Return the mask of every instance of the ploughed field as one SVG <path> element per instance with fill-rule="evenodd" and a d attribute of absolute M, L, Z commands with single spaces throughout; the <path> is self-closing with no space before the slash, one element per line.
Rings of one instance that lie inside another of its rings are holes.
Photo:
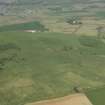
<path fill-rule="evenodd" d="M 9 32 L 1 32 L 0 35 L 0 105 L 22 105 L 33 102 L 48 99 L 64 96 L 74 92 L 74 87 L 79 87 L 86 91 L 87 89 L 91 89 L 101 87 L 105 84 L 105 40 L 103 39 L 99 39 L 96 37 L 82 36 L 78 36 L 66 34 L 56 33 L 46 33 L 48 32 L 40 33 L 42 32 L 36 33 L 18 32 L 13 32 L 7 31 Z"/>

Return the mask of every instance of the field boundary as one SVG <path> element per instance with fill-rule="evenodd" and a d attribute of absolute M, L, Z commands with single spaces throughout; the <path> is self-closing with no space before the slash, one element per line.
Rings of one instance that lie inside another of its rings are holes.
<path fill-rule="evenodd" d="M 25 104 L 26 105 L 50 105 L 50 103 L 54 103 L 61 101 L 61 102 L 71 100 L 74 98 L 82 97 L 87 99 L 86 102 L 87 100 L 87 104 L 83 104 L 84 105 L 92 105 L 92 104 L 89 99 L 85 94 L 81 93 L 76 93 L 74 94 L 73 94 L 66 96 L 58 98 L 51 99 L 39 101 Z M 79 103 L 78 105 L 80 105 Z M 53 104 L 51 104 L 51 105 L 52 105 Z M 57 105 L 58 105 L 58 104 L 57 103 Z M 71 104 L 70 103 L 70 105 L 71 105 Z M 81 105 L 82 105 L 82 104 L 81 104 Z"/>

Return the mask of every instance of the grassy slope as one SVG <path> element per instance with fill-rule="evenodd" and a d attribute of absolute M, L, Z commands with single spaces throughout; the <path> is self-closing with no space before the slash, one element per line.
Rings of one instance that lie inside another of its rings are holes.
<path fill-rule="evenodd" d="M 87 95 L 93 104 L 94 105 L 101 105 L 99 104 L 104 105 L 105 105 L 105 88 L 98 88 L 100 89 L 96 89 L 88 92 Z"/>
<path fill-rule="evenodd" d="M 92 87 L 96 87 L 104 85 L 105 77 L 104 78 L 105 72 L 105 64 L 104 66 L 105 58 L 105 44 L 95 38 L 79 37 L 56 33 L 34 33 L 36 34 L 21 32 L 3 32 L 5 33 L 0 33 L 0 105 L 22 105 L 25 103 L 33 101 L 39 100 L 66 95 L 72 92 L 73 92 L 73 87 L 76 86 L 85 87 L 83 88 Z"/>

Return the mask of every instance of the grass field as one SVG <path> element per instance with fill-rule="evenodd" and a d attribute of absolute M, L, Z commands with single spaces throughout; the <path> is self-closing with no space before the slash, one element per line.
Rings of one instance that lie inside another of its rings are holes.
<path fill-rule="evenodd" d="M 41 31 L 45 31 L 46 30 L 45 26 L 40 23 L 41 22 L 36 21 L 32 21 L 32 22 L 23 23 L 19 24 L 8 25 L 0 27 L 0 32 L 11 31 L 18 31 L 31 30 Z"/>
<path fill-rule="evenodd" d="M 27 105 L 25 104 L 43 100 L 64 96 L 75 92 L 75 87 L 79 87 L 83 92 L 87 92 L 86 94 L 93 103 L 93 105 L 100 105 L 104 105 L 105 103 L 104 99 L 105 95 L 105 89 L 101 87 L 105 86 L 105 0 L 43 0 L 3 0 L 3 5 L 1 2 L 0 13 L 0 105 Z M 77 22 L 80 22 L 82 24 L 71 24 L 66 21 L 71 19 L 75 18 Z M 101 31 L 102 38 L 97 38 L 98 32 L 97 27 L 102 27 L 103 29 Z M 36 33 L 29 33 L 25 30 L 35 30 Z M 8 2 L 12 2 L 9 5 Z"/>
<path fill-rule="evenodd" d="M 88 98 L 90 99 L 93 104 L 94 105 L 101 105 L 99 104 L 104 105 L 105 103 L 105 88 L 104 87 L 102 88 L 92 90 L 87 93 Z"/>
<path fill-rule="evenodd" d="M 69 94 L 74 92 L 73 87 L 78 86 L 85 89 L 89 88 L 100 87 L 104 85 L 105 83 L 105 63 L 104 65 L 105 59 L 105 45 L 104 40 L 100 40 L 95 37 L 78 36 L 66 34 L 58 33 L 37 33 L 17 32 L 1 32 L 0 35 L 0 105 L 23 105 L 30 102 L 46 99 L 62 96 Z"/>

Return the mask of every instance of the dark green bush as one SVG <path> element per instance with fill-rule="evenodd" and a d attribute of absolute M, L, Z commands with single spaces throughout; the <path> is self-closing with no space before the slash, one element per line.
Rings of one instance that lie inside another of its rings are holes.
<path fill-rule="evenodd" d="M 93 37 L 83 36 L 79 38 L 79 41 L 81 45 L 89 47 L 98 48 L 96 47 L 101 47 L 105 46 L 105 44 L 100 40 L 95 37 Z"/>

